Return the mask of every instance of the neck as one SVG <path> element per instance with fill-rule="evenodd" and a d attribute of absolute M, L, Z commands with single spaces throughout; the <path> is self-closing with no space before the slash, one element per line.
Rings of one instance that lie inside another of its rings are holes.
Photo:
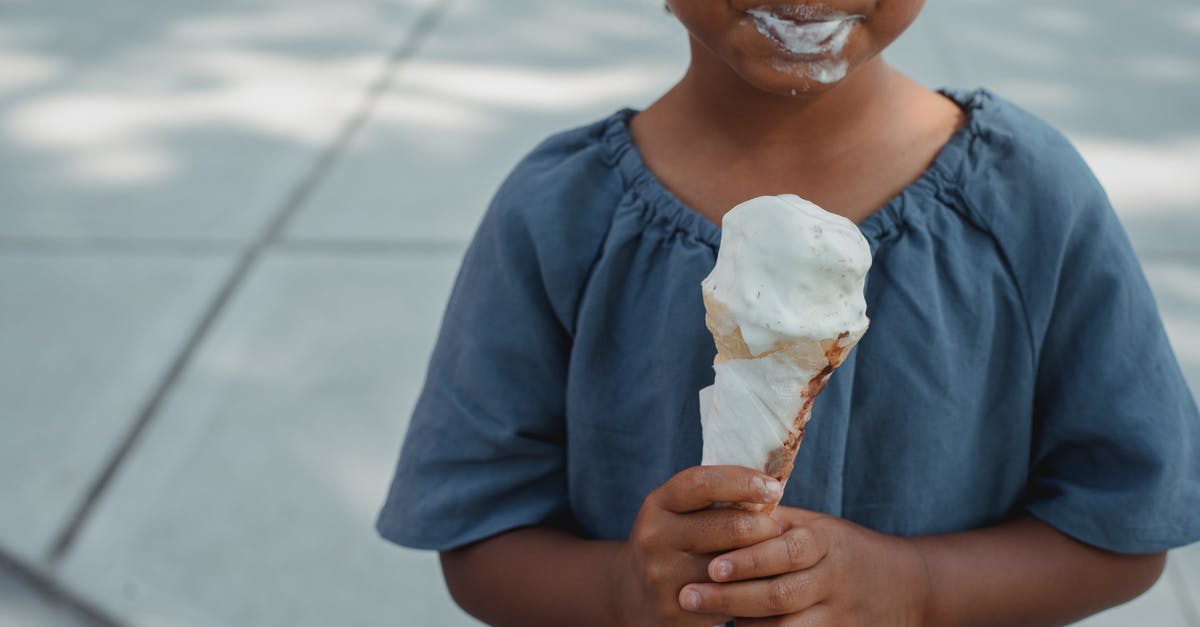
<path fill-rule="evenodd" d="M 789 161 L 826 162 L 861 142 L 874 121 L 886 116 L 893 91 L 897 88 L 897 73 L 878 56 L 857 68 L 838 84 L 818 92 L 801 92 L 794 96 L 780 96 L 763 91 L 749 84 L 700 44 L 692 40 L 692 62 L 683 79 L 665 96 L 687 121 L 701 123 L 690 128 L 711 128 L 719 142 L 738 151 L 768 159 L 786 155 Z M 804 151 L 794 150 L 798 142 L 806 146 Z"/>

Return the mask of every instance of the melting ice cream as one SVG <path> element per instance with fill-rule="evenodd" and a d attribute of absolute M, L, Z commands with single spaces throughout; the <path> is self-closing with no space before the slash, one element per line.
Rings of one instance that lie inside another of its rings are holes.
<path fill-rule="evenodd" d="M 799 10 L 810 8 L 802 5 L 752 9 L 747 11 L 756 28 L 762 35 L 793 55 L 809 58 L 776 61 L 775 69 L 809 78 L 824 83 L 834 83 L 844 78 L 848 69 L 848 63 L 841 55 L 855 24 L 864 18 L 860 15 L 850 15 L 826 9 L 815 13 Z"/>
<path fill-rule="evenodd" d="M 767 9 L 753 9 L 746 12 L 753 18 L 756 27 L 763 35 L 772 39 L 792 53 L 797 55 L 840 54 L 845 45 L 854 22 L 862 18 L 858 16 L 840 15 L 817 21 L 798 22 L 777 15 Z"/>
<path fill-rule="evenodd" d="M 855 224 L 795 195 L 758 197 L 738 205 L 724 217 L 722 239 L 715 268 L 702 283 L 707 325 L 717 346 L 714 384 L 700 391 L 703 437 L 703 464 L 750 466 L 786 482 L 815 398 L 835 369 L 868 329 L 863 287 L 872 260 L 868 244 Z"/>

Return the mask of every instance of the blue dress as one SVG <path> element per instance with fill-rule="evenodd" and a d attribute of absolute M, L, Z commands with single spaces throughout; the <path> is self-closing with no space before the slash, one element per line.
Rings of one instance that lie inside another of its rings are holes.
<path fill-rule="evenodd" d="M 888 534 L 915 535 L 981 528 L 1025 512 L 1090 545 L 1125 553 L 1157 552 L 1200 539 L 1200 417 L 1172 352 L 1146 280 L 1104 192 L 1078 154 L 1058 132 L 1010 103 L 983 90 L 948 93 L 969 117 L 922 176 L 860 225 L 875 254 L 865 293 L 872 327 L 819 397 L 782 503 L 833 514 Z M 705 327 L 700 282 L 714 266 L 721 229 L 678 201 L 647 169 L 628 132 L 628 109 L 602 121 L 551 137 L 525 158 L 498 191 L 464 259 L 377 528 L 384 537 L 410 547 L 447 550 L 515 528 L 556 521 L 589 538 L 625 539 L 647 493 L 677 472 L 700 462 L 701 440 L 697 390 L 712 383 L 713 340 Z"/>

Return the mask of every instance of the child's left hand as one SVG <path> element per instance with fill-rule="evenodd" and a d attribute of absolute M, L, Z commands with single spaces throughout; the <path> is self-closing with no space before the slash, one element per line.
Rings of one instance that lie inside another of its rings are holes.
<path fill-rule="evenodd" d="M 895 626 L 921 624 L 929 586 L 923 558 L 916 547 L 906 539 L 877 533 L 841 519 L 796 508 L 778 507 L 773 515 L 785 531 L 781 536 L 717 556 L 709 563 L 708 572 L 715 584 L 689 584 L 680 591 L 680 605 L 693 612 L 740 617 L 737 625 L 794 625 L 810 627 L 829 625 Z"/>

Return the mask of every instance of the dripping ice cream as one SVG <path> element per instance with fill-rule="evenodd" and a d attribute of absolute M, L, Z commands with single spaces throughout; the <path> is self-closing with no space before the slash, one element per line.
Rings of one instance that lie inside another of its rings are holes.
<path fill-rule="evenodd" d="M 786 482 L 816 396 L 866 331 L 869 324 L 863 292 L 866 274 L 872 263 L 869 245 L 855 224 L 795 195 L 757 197 L 738 205 L 725 216 L 716 266 L 701 285 L 706 311 L 706 322 L 718 350 L 714 363 L 715 383 L 700 391 L 704 465 L 746 465 Z"/>

